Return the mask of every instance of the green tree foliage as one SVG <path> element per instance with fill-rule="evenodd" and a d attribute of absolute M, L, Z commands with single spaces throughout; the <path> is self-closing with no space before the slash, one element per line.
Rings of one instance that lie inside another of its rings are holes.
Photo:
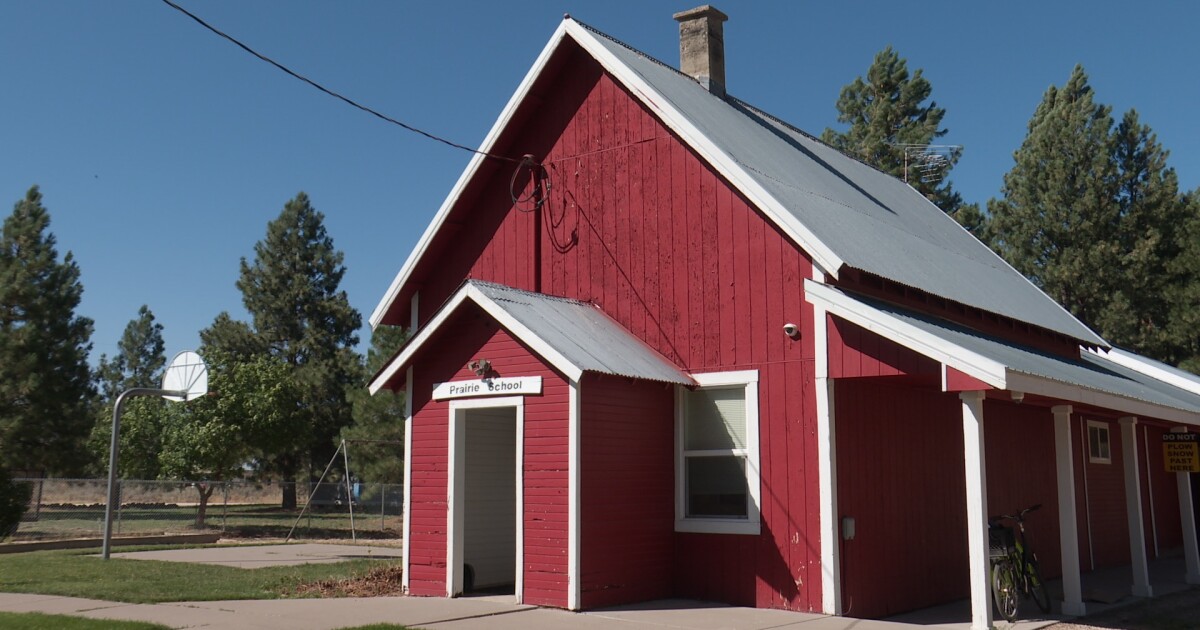
<path fill-rule="evenodd" d="M 906 148 L 933 144 L 949 130 L 940 127 L 946 111 L 931 100 L 932 87 L 920 68 L 910 75 L 906 61 L 889 45 L 877 54 L 865 77 L 860 76 L 842 89 L 836 104 L 839 122 L 850 125 L 846 131 L 839 132 L 827 127 L 820 139 L 839 150 L 883 171 L 900 178 L 905 176 Z M 908 157 L 910 172 L 907 182 L 946 212 L 954 213 L 961 204 L 961 196 L 953 190 L 946 176 L 960 158 L 961 150 L 948 151 L 938 178 L 928 178 L 927 182 L 912 173 L 913 151 L 909 150 Z"/>
<path fill-rule="evenodd" d="M 354 424 L 343 429 L 341 435 L 349 444 L 352 469 L 366 482 L 393 484 L 403 482 L 404 462 L 401 456 L 404 438 L 405 395 L 384 390 L 372 396 L 363 385 L 350 390 L 349 396 L 353 409 Z M 367 358 L 366 373 L 368 378 L 379 371 L 407 339 L 407 329 L 395 326 L 378 326 L 373 332 Z"/>
<path fill-rule="evenodd" d="M 26 483 L 20 483 L 14 482 L 10 474 L 4 467 L 0 466 L 0 543 L 16 532 L 21 519 L 29 504 L 32 488 Z"/>
<path fill-rule="evenodd" d="M 346 293 L 338 287 L 345 272 L 342 253 L 336 249 L 324 226 L 324 216 L 313 208 L 306 194 L 301 193 L 286 204 L 280 216 L 268 224 L 266 238 L 256 243 L 254 261 L 242 260 L 238 285 L 253 322 L 248 326 L 223 317 L 201 336 L 224 351 L 246 354 L 260 349 L 289 367 L 293 381 L 299 385 L 298 403 L 289 415 L 290 433 L 305 439 L 304 446 L 286 450 L 259 448 L 257 462 L 261 469 L 293 481 L 298 473 L 328 459 L 334 452 L 334 437 L 353 420 L 346 391 L 358 382 L 361 369 L 359 356 L 353 351 L 362 316 L 350 306 Z M 294 488 L 285 485 L 284 507 L 296 506 Z"/>
<path fill-rule="evenodd" d="M 159 388 L 166 361 L 164 351 L 163 326 L 157 322 L 149 307 L 144 305 L 138 310 L 138 316 L 128 323 L 118 344 L 118 353 L 111 361 L 103 354 L 96 374 L 101 397 L 105 404 L 98 405 L 89 446 L 97 466 L 95 473 L 106 472 L 110 446 L 113 407 L 119 393 L 134 387 Z M 135 398 L 126 401 L 123 415 L 131 417 L 133 421 L 123 420 L 120 446 L 119 473 L 123 478 L 156 479 L 159 473 L 158 455 L 161 448 L 162 416 L 157 410 L 165 404 L 161 399 Z"/>
<path fill-rule="evenodd" d="M 1176 233 L 1176 240 L 1182 252 L 1170 264 L 1171 273 L 1181 280 L 1169 289 L 1171 309 L 1170 324 L 1171 336 L 1175 343 L 1175 355 L 1168 358 L 1168 362 L 1176 363 L 1184 369 L 1200 375 L 1200 187 L 1183 196 L 1181 203 L 1185 217 Z"/>
<path fill-rule="evenodd" d="M 106 401 L 112 401 L 124 390 L 135 387 L 158 387 L 166 364 L 164 340 L 162 336 L 163 326 L 155 321 L 155 317 L 147 305 L 142 305 L 137 317 L 128 323 L 118 344 L 118 354 L 110 361 L 102 354 L 97 372 L 100 393 Z"/>
<path fill-rule="evenodd" d="M 1185 244 L 1175 237 L 1187 213 L 1178 196 L 1176 173 L 1166 165 L 1167 154 L 1149 127 L 1140 122 L 1136 111 L 1127 112 L 1115 126 L 1109 107 L 1096 102 L 1084 68 L 1077 65 L 1064 87 L 1049 87 L 1029 123 L 1027 136 L 1015 155 L 1015 167 L 1004 177 L 1003 198 L 990 201 L 986 237 L 997 252 L 1067 309 L 1114 344 L 1169 362 L 1175 362 L 1178 342 L 1171 324 L 1173 288 L 1182 280 L 1174 262 Z"/>
<path fill-rule="evenodd" d="M 90 404 L 94 394 L 87 357 L 91 347 L 92 320 L 75 314 L 83 293 L 79 269 L 70 251 L 59 261 L 55 238 L 48 230 L 50 220 L 37 187 L 32 187 L 4 222 L 0 241 L 0 446 L 0 466 L 32 473 L 77 474 L 87 462 L 86 440 L 92 426 Z"/>

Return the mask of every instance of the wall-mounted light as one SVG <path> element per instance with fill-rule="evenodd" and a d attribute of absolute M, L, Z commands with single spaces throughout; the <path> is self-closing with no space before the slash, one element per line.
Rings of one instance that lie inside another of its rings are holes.
<path fill-rule="evenodd" d="M 491 372 L 491 364 L 489 360 L 485 359 L 477 359 L 479 360 L 474 360 L 468 363 L 468 368 L 474 372 L 476 376 L 483 378 L 484 377 Z"/>
<path fill-rule="evenodd" d="M 786 323 L 783 328 L 785 335 L 794 340 L 799 339 L 800 335 L 800 331 L 798 326 L 793 323 Z"/>
<path fill-rule="evenodd" d="M 1025 393 L 1017 391 L 1010 392 L 1012 401 L 1017 404 L 1021 404 L 1023 401 Z"/>

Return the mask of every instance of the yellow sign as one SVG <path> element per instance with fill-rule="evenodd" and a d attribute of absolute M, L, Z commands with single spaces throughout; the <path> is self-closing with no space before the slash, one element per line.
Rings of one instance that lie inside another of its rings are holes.
<path fill-rule="evenodd" d="M 1164 462 L 1166 472 L 1200 472 L 1200 433 L 1168 433 L 1163 434 Z"/>

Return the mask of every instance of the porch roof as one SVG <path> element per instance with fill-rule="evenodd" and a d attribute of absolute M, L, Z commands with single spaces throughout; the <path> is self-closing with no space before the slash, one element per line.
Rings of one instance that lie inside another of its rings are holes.
<path fill-rule="evenodd" d="M 417 352 L 429 342 L 452 314 L 468 301 L 478 305 L 510 333 L 570 379 L 577 382 L 584 372 L 589 372 L 691 386 L 696 386 L 695 381 L 671 362 L 633 335 L 593 304 L 521 290 L 493 283 L 468 279 L 427 324 L 400 350 L 371 381 L 369 388 L 372 394 L 383 388 L 410 364 Z"/>
<path fill-rule="evenodd" d="M 1200 425 L 1200 395 L 1132 366 L 1123 365 L 1101 353 L 1082 352 L 1078 359 L 1069 359 L 995 338 L 880 301 L 842 291 L 827 285 L 806 281 L 807 300 L 834 314 L 912 350 L 971 376 L 997 389 L 1040 395 L 1065 401 L 1097 406 L 1132 415 Z"/>

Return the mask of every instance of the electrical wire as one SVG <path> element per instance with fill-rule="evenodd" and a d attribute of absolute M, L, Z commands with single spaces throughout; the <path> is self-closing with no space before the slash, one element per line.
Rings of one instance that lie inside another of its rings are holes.
<path fill-rule="evenodd" d="M 449 146 L 455 148 L 494 159 L 511 162 L 518 162 L 522 160 L 490 153 L 456 143 L 402 122 L 361 104 L 310 79 L 295 72 L 276 61 L 256 51 L 245 44 L 208 23 L 171 0 L 162 0 L 163 3 L 182 13 L 213 33 L 227 40 L 253 56 L 275 67 L 290 76 L 301 81 L 326 94 L 342 101 L 351 106 L 404 129 Z"/>

